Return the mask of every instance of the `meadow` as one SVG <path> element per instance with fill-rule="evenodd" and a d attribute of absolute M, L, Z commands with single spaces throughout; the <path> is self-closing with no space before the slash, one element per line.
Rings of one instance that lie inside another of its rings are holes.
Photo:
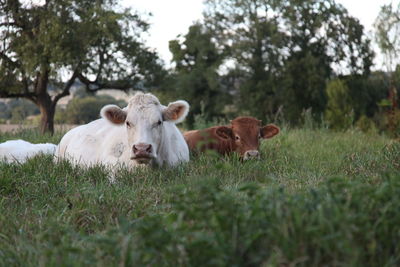
<path fill-rule="evenodd" d="M 0 164 L 0 266 L 141 266 L 145 265 L 158 266 L 400 266 L 400 142 L 378 135 L 370 135 L 354 130 L 335 132 L 324 129 L 292 129 L 284 127 L 278 136 L 261 144 L 262 159 L 241 163 L 236 156 L 220 157 L 212 153 L 192 157 L 191 162 L 172 169 L 155 169 L 117 170 L 116 183 L 112 184 L 108 181 L 109 171 L 102 165 L 83 170 L 66 162 L 54 164 L 50 156 L 38 156 L 23 164 Z M 0 134 L 0 143 L 10 139 L 21 138 L 33 142 L 59 142 L 62 132 L 49 137 L 30 130 L 16 133 Z"/>

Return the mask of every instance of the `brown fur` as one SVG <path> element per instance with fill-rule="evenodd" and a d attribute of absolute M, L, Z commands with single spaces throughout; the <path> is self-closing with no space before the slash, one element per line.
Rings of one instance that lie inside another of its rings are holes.
<path fill-rule="evenodd" d="M 184 137 L 189 147 L 189 150 L 194 151 L 199 151 L 203 152 L 206 150 L 214 150 L 221 154 L 225 154 L 229 152 L 227 151 L 233 150 L 233 146 L 232 139 L 224 139 L 218 136 L 216 132 L 220 126 L 216 126 L 202 130 L 195 130 L 184 133 Z"/>
<path fill-rule="evenodd" d="M 173 105 L 169 105 L 167 109 L 165 111 L 163 115 L 165 121 L 166 120 L 176 120 L 181 116 L 184 109 L 182 106 L 171 104 Z"/>
<path fill-rule="evenodd" d="M 272 137 L 279 133 L 279 128 L 272 124 L 262 127 L 260 121 L 252 117 L 239 117 L 231 121 L 231 125 L 225 126 L 216 126 L 206 129 L 189 131 L 184 133 L 184 137 L 191 151 L 200 151 L 202 152 L 208 149 L 214 150 L 223 155 L 233 152 L 238 152 L 242 157 L 248 151 L 258 150 L 260 143 L 260 138 L 267 139 Z"/>

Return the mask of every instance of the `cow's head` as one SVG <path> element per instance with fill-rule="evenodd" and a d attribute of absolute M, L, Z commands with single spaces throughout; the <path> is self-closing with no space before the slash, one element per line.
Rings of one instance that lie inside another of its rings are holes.
<path fill-rule="evenodd" d="M 232 148 L 239 153 L 241 157 L 245 160 L 259 157 L 259 151 L 260 139 L 267 139 L 271 138 L 279 133 L 280 129 L 276 125 L 272 124 L 261 126 L 261 121 L 256 119 L 252 117 L 239 117 L 231 121 L 231 126 L 221 126 L 216 129 L 217 136 L 223 140 L 228 141 L 232 144 Z"/>
<path fill-rule="evenodd" d="M 130 99 L 127 107 L 122 109 L 115 105 L 108 105 L 102 108 L 101 112 L 101 116 L 114 124 L 126 126 L 128 147 L 131 151 L 131 159 L 138 164 L 149 164 L 153 160 L 157 158 L 159 149 L 162 145 L 165 128 L 165 123 L 178 123 L 184 120 L 189 110 L 189 106 L 187 102 L 182 100 L 170 103 L 167 107 L 160 104 L 159 100 L 152 94 L 137 93 Z"/>

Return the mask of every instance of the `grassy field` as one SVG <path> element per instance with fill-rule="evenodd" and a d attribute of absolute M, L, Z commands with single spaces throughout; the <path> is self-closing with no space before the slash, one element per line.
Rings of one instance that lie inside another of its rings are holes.
<path fill-rule="evenodd" d="M 165 266 L 400 266 L 400 143 L 383 137 L 352 131 L 337 133 L 326 130 L 283 129 L 279 136 L 262 144 L 262 160 L 240 163 L 236 157 L 222 158 L 209 154 L 192 158 L 191 162 L 174 169 L 138 170 L 131 172 L 122 169 L 118 171 L 115 184 L 108 183 L 108 169 L 101 166 L 88 169 L 73 167 L 67 162 L 54 164 L 51 157 L 39 156 L 22 165 L 0 163 L 0 266 L 140 266 L 144 265 Z M 0 134 L 0 142 L 14 138 L 21 138 L 34 142 L 58 142 L 62 135 L 44 136 L 32 131 L 28 131 L 18 134 Z"/>

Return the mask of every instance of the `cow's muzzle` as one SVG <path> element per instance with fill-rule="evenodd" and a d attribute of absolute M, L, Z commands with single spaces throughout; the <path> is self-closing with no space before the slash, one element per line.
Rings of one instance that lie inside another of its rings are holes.
<path fill-rule="evenodd" d="M 244 155 L 243 159 L 245 160 L 254 159 L 259 159 L 260 155 L 259 151 L 257 150 L 249 150 L 245 152 Z"/>
<path fill-rule="evenodd" d="M 134 145 L 133 146 L 132 151 L 133 153 L 131 157 L 132 160 L 134 160 L 140 164 L 146 164 L 150 162 L 150 160 L 154 158 L 153 149 L 151 144 L 139 143 Z"/>

